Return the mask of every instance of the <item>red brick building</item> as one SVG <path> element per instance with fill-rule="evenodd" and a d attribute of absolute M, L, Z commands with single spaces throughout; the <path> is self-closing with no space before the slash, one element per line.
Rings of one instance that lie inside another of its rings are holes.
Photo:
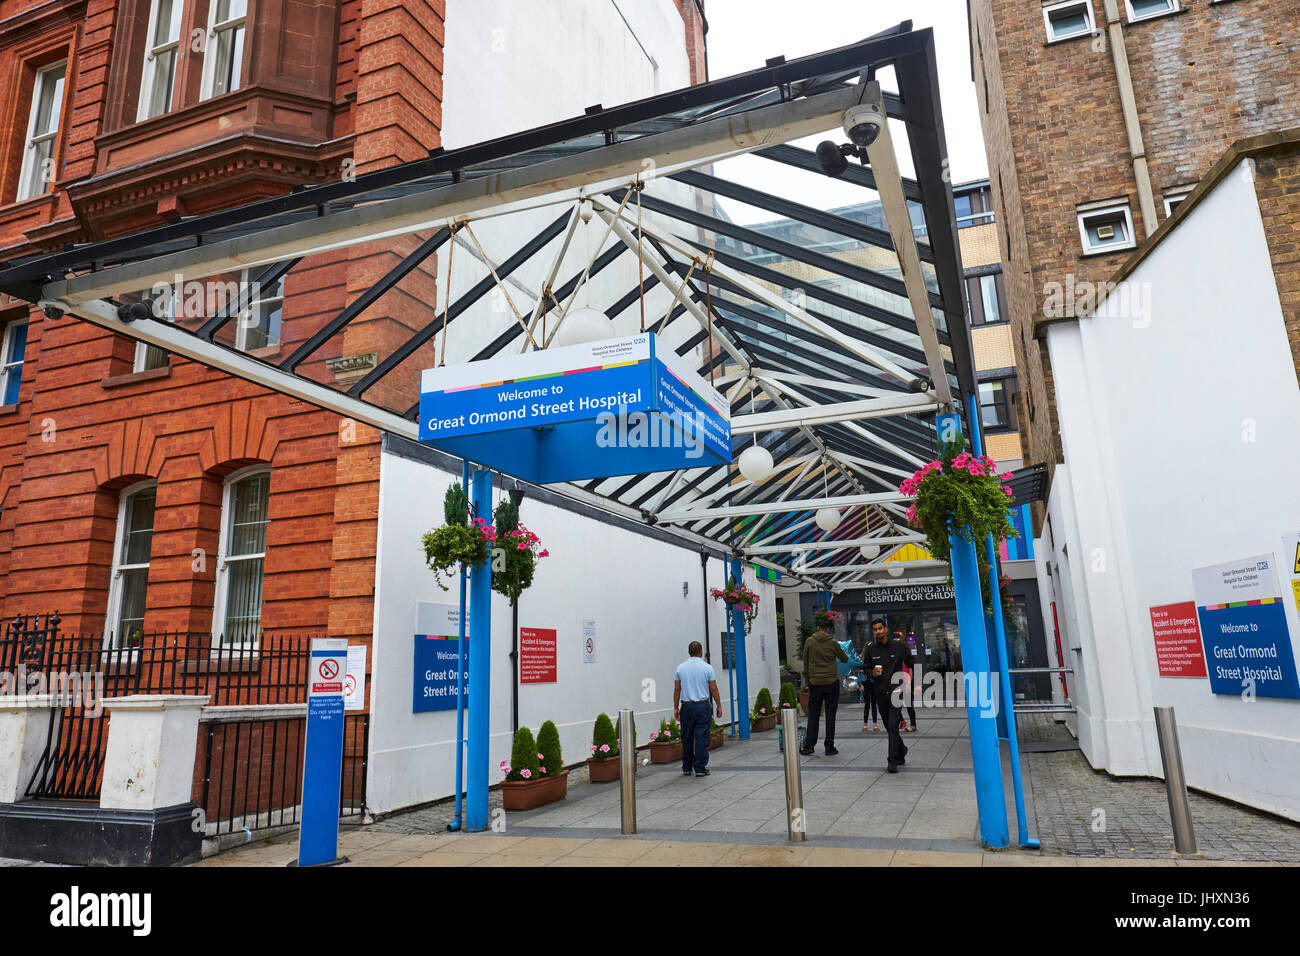
<path fill-rule="evenodd" d="M 379 444 L 374 430 L 69 318 L 47 319 L 24 303 L 0 302 L 5 385 L 0 417 L 0 615 L 60 610 L 65 632 L 187 631 L 239 638 L 250 633 L 322 633 L 367 641 L 372 630 Z M 7 92 L 0 120 L 0 261 L 118 236 L 427 155 L 441 143 L 446 4 L 436 0 L 0 0 L 0 83 Z M 300 261 L 283 282 L 262 290 L 235 331 L 236 345 L 256 356 L 281 355 L 358 297 L 421 240 L 411 237 Z M 396 336 L 429 320 L 438 258 L 431 257 L 312 358 L 322 376 L 344 377 L 389 351 Z M 415 371 L 434 362 L 427 346 L 367 397 L 405 409 L 417 389 Z M 695 80 L 704 75 L 703 8 L 695 0 L 676 0 Z"/>
<path fill-rule="evenodd" d="M 970 0 L 972 66 L 987 149 L 1022 391 L 1018 401 L 1025 462 L 1055 466 L 1062 456 L 1051 369 L 1043 333 L 1044 323 L 1088 312 L 1098 284 L 1110 280 L 1137 245 L 1152 234 L 1235 140 L 1295 125 L 1300 114 L 1300 4 L 1248 0 Z"/>

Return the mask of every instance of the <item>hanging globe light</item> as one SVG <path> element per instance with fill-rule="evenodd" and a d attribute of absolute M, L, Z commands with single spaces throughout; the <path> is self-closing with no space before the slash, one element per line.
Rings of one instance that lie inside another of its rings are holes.
<path fill-rule="evenodd" d="M 880 549 L 879 545 L 868 544 L 860 546 L 860 552 L 863 557 L 869 560 L 875 559 L 880 554 Z"/>
<path fill-rule="evenodd" d="M 751 445 L 742 452 L 738 459 L 738 469 L 745 478 L 754 483 L 759 483 L 771 475 L 774 470 L 774 459 L 767 449 L 759 445 Z"/>
<path fill-rule="evenodd" d="M 613 336 L 613 326 L 606 314 L 596 309 L 588 307 L 579 307 L 567 313 L 553 341 L 555 346 L 562 347 L 603 340 Z"/>
<path fill-rule="evenodd" d="M 840 523 L 841 519 L 841 514 L 837 509 L 831 508 L 822 508 L 817 511 L 815 517 L 815 523 L 823 530 L 829 532 L 834 531 Z"/>
<path fill-rule="evenodd" d="M 887 569 L 889 576 L 896 578 L 901 577 L 906 569 L 901 564 L 891 563 Z"/>

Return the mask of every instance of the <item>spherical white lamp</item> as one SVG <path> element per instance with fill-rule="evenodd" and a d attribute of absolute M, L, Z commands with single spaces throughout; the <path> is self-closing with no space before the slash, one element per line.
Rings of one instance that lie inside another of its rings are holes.
<path fill-rule="evenodd" d="M 598 341 L 612 337 L 613 333 L 612 324 L 604 312 L 589 307 L 580 307 L 567 313 L 554 340 L 554 344 L 559 347 L 569 346 Z"/>
<path fill-rule="evenodd" d="M 887 569 L 889 576 L 896 578 L 901 577 L 906 569 L 901 564 L 891 563 Z"/>
<path fill-rule="evenodd" d="M 860 552 L 863 557 L 869 560 L 875 559 L 880 554 L 880 548 L 878 545 L 869 544 L 860 546 Z"/>
<path fill-rule="evenodd" d="M 841 519 L 841 514 L 837 509 L 831 508 L 822 508 L 817 511 L 815 517 L 815 523 L 823 530 L 829 532 L 834 531 L 840 523 Z"/>
<path fill-rule="evenodd" d="M 756 483 L 761 482 L 771 475 L 774 469 L 774 459 L 768 450 L 758 445 L 751 445 L 742 452 L 738 460 L 738 469 L 743 476 L 750 481 Z"/>

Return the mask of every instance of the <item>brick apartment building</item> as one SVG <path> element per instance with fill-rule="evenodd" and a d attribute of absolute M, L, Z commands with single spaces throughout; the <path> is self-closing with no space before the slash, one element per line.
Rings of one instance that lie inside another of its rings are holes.
<path fill-rule="evenodd" d="M 313 633 L 367 642 L 372 630 L 380 435 L 374 430 L 69 318 L 52 319 L 13 301 L 0 303 L 5 383 L 0 418 L 0 616 L 59 610 L 65 632 L 110 632 L 119 643 L 138 630 L 201 633 L 239 642 L 257 634 Z M 446 3 L 432 0 L 0 0 L 0 81 L 7 92 L 0 121 L 0 261 L 116 236 L 418 158 L 442 145 Z M 220 333 L 254 356 L 279 356 L 354 300 L 422 241 L 413 237 L 314 257 L 258 291 L 247 312 Z M 431 256 L 313 358 L 315 373 L 332 382 L 363 373 L 405 331 L 429 322 L 439 256 Z M 417 368 L 434 364 L 429 345 L 368 396 L 402 411 L 415 400 Z M 703 13 L 699 3 L 677 2 L 693 81 L 704 76 Z M 456 8 L 467 34 L 488 32 L 492 13 L 486 8 Z M 533 50 L 529 62 L 541 69 L 545 55 Z M 563 80 L 552 60 L 549 86 Z"/>
<path fill-rule="evenodd" d="M 970 50 L 1005 268 L 1007 298 L 1023 397 L 1018 403 L 1026 464 L 1045 463 L 1051 471 L 1062 457 L 1052 371 L 1043 334 L 1044 322 L 1088 312 L 1096 297 L 1089 284 L 1109 281 L 1135 247 L 1156 230 L 1235 140 L 1293 125 L 1300 114 L 1300 69 L 1295 38 L 1300 30 L 1300 4 L 1250 0 L 970 0 Z M 1044 518 L 1042 504 L 1034 506 L 1036 529 Z"/>

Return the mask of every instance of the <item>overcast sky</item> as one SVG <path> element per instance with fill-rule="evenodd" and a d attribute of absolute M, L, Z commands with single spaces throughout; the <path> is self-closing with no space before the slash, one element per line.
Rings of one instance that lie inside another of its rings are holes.
<path fill-rule="evenodd" d="M 710 77 L 714 79 L 758 68 L 769 58 L 783 54 L 788 60 L 849 44 L 910 18 L 914 29 L 934 28 L 946 139 L 955 184 L 988 177 L 974 84 L 971 79 L 965 0 L 723 0 L 706 0 L 705 8 L 709 24 L 708 47 Z M 862 191 L 823 177 L 789 179 L 775 164 L 758 158 L 748 157 L 726 162 L 724 175 L 772 192 L 796 191 L 798 200 L 824 208 L 863 201 Z M 906 155 L 899 156 L 904 175 L 912 174 Z M 738 220 L 755 219 L 739 210 Z M 881 79 L 888 88 L 893 79 Z"/>

